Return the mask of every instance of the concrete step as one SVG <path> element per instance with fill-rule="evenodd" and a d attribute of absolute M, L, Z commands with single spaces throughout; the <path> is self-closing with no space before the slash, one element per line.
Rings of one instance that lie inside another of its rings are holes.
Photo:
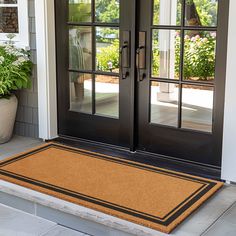
<path fill-rule="evenodd" d="M 165 235 L 154 230 L 123 220 L 80 206 L 54 197 L 31 190 L 23 187 L 0 180 L 0 203 L 31 214 L 48 220 L 69 228 L 95 236 L 120 236 L 143 235 Z"/>
<path fill-rule="evenodd" d="M 0 203 L 28 213 L 34 216 L 40 217 L 65 227 L 91 235 L 98 236 L 129 236 L 133 235 L 148 236 L 163 236 L 167 235 L 157 231 L 111 216 L 56 198 L 13 184 L 0 180 Z M 222 190 L 221 190 L 181 224 L 171 235 L 176 236 L 198 236 L 202 235 L 218 222 L 221 218 L 232 206 L 236 201 L 236 187 L 233 185 L 225 185 Z"/>
<path fill-rule="evenodd" d="M 53 222 L 47 220 L 15 209 L 4 205 L 0 204 L 0 235 L 9 236 L 34 236 L 38 235 L 43 236 L 61 236 L 59 235 L 68 236 L 89 236 L 89 235 L 63 227 Z"/>

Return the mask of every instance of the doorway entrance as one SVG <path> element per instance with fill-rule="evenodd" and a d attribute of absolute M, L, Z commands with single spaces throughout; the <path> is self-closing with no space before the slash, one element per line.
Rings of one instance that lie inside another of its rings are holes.
<path fill-rule="evenodd" d="M 56 7 L 58 100 L 59 134 L 63 136 L 68 136 L 125 147 L 131 150 L 143 151 L 191 162 L 218 167 L 221 165 L 222 130 L 223 122 L 225 67 L 226 62 L 228 1 L 218 0 L 201 1 L 197 0 L 88 0 L 56 0 Z"/>

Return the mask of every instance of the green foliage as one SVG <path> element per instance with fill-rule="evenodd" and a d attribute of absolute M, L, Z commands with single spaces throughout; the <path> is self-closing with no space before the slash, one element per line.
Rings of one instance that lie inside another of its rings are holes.
<path fill-rule="evenodd" d="M 97 21 L 101 22 L 112 23 L 118 23 L 119 21 L 119 0 L 97 0 L 96 3 L 96 17 Z"/>
<path fill-rule="evenodd" d="M 218 5 L 218 1 L 200 0 L 187 0 L 186 3 L 186 4 L 190 5 L 194 3 L 201 22 L 201 25 L 206 26 L 216 26 L 217 24 L 217 15 Z"/>
<path fill-rule="evenodd" d="M 95 10 L 96 19 L 98 22 L 109 23 L 119 23 L 119 15 L 120 13 L 119 8 L 120 10 L 119 2 L 121 1 L 117 0 L 96 0 L 96 12 Z M 99 30 L 100 36 L 99 41 L 102 42 L 109 42 L 109 39 L 107 39 L 110 35 L 114 35 L 116 39 L 117 38 L 119 37 L 119 31 L 117 28 L 105 27 L 100 27 Z"/>
<path fill-rule="evenodd" d="M 215 53 L 216 39 L 214 34 L 206 35 L 202 37 L 198 35 L 191 38 L 187 35 L 185 38 L 184 69 L 183 73 L 184 79 L 195 79 L 208 80 L 214 77 L 215 69 Z M 119 41 L 115 40 L 110 46 L 101 48 L 100 47 L 99 52 L 97 55 L 97 69 L 104 71 L 110 71 L 109 63 L 112 63 L 113 70 L 119 68 Z M 158 42 L 158 40 L 154 40 L 153 44 L 152 67 L 152 74 L 159 77 L 160 63 L 160 52 Z M 175 77 L 178 77 L 180 72 L 180 56 L 181 40 L 178 34 L 175 41 Z"/>
<path fill-rule="evenodd" d="M 158 40 L 153 40 L 153 48 L 152 63 L 152 73 L 154 76 L 158 76 L 159 75 L 160 61 L 160 52 L 158 46 L 159 46 L 158 44 Z"/>
<path fill-rule="evenodd" d="M 119 40 L 114 40 L 112 44 L 110 46 L 102 48 L 99 49 L 99 53 L 97 55 L 97 66 L 98 70 L 104 71 L 108 71 L 110 70 L 109 65 L 109 63 L 112 63 L 112 69 L 116 69 L 119 68 Z"/>
<path fill-rule="evenodd" d="M 202 25 L 205 26 L 215 26 L 217 23 L 217 19 L 218 1 L 216 0 L 217 1 L 201 0 L 186 0 L 186 4 L 189 5 L 195 4 L 197 12 L 197 15 L 198 13 Z M 160 4 L 160 0 L 154 0 L 154 24 L 157 25 L 159 24 Z M 177 25 L 180 25 L 181 19 L 182 1 L 178 1 L 177 6 Z"/>
<path fill-rule="evenodd" d="M 214 78 L 215 68 L 215 55 L 216 39 L 214 34 L 210 35 L 206 35 L 205 37 L 201 37 L 198 35 L 194 37 L 191 38 L 187 36 L 185 38 L 185 46 L 184 51 L 185 49 L 184 58 L 184 78 L 187 79 L 192 79 L 197 78 L 203 80 L 207 80 L 212 79 L 213 76 Z M 177 50 L 181 50 L 178 47 L 179 44 L 176 45 Z M 177 58 L 177 62 L 181 59 Z"/>
<path fill-rule="evenodd" d="M 85 3 L 70 3 L 69 8 L 69 21 L 74 22 L 87 22 L 91 21 L 91 4 Z"/>
<path fill-rule="evenodd" d="M 10 44 L 5 44 L 7 45 L 0 45 L 0 98 L 6 98 L 10 96 L 13 91 L 26 88 L 30 88 L 31 84 L 30 76 L 31 74 L 32 67 L 32 63 L 29 59 L 29 55 L 28 54 L 25 50 L 16 48 L 14 45 Z"/>

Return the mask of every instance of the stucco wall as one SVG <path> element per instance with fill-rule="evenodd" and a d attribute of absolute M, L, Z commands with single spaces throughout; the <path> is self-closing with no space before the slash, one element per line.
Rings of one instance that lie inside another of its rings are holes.
<path fill-rule="evenodd" d="M 37 82 L 37 72 L 36 49 L 36 44 L 35 21 L 35 0 L 28 0 L 29 4 L 29 22 L 30 42 L 31 54 L 31 58 L 34 64 L 34 67 L 32 75 L 32 89 L 24 90 L 18 93 L 19 103 L 16 121 L 15 128 L 15 134 L 29 137 L 38 138 L 38 105 Z"/>

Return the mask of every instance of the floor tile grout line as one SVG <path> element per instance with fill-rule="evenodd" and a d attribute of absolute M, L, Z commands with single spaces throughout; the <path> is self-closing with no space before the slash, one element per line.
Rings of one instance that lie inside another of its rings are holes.
<path fill-rule="evenodd" d="M 41 217 L 37 215 L 34 215 L 30 213 L 14 208 L 10 206 L 5 205 L 1 203 L 0 202 L 0 206 L 2 206 L 15 211 L 19 213 L 22 213 L 26 215 L 31 216 L 36 218 L 41 219 L 48 222 L 50 222 L 56 224 L 52 226 L 45 231 L 38 234 L 38 236 L 44 236 L 48 234 L 50 232 L 55 229 L 59 226 L 63 227 L 65 229 L 72 230 L 79 233 L 83 234 L 87 236 L 93 236 L 86 233 L 79 231 L 76 230 L 59 224 L 55 222 L 49 220 Z"/>
<path fill-rule="evenodd" d="M 10 209 L 19 213 L 20 213 L 33 217 L 44 220 L 45 221 L 53 223 L 57 224 L 56 223 L 49 220 L 36 215 L 34 215 L 30 213 L 16 208 L 6 205 L 2 203 L 0 203 L 0 206 Z"/>
<path fill-rule="evenodd" d="M 63 224 L 59 224 L 57 225 L 71 230 L 87 235 L 85 236 L 94 236 L 96 235 L 91 235 L 87 233 L 80 231 L 74 229 L 70 227 L 62 225 Z"/>
<path fill-rule="evenodd" d="M 46 231 L 39 234 L 39 236 L 44 236 L 50 232 L 58 227 L 58 224 L 55 225 L 51 227 L 47 229 L 49 230 L 46 230 Z"/>
<path fill-rule="evenodd" d="M 204 230 L 204 232 L 202 232 L 200 236 L 204 236 L 214 225 L 216 225 L 217 222 L 225 216 L 227 212 L 231 210 L 235 205 L 236 207 L 236 201 L 234 201 L 220 216 L 216 219 L 214 221 L 211 225 Z"/>

